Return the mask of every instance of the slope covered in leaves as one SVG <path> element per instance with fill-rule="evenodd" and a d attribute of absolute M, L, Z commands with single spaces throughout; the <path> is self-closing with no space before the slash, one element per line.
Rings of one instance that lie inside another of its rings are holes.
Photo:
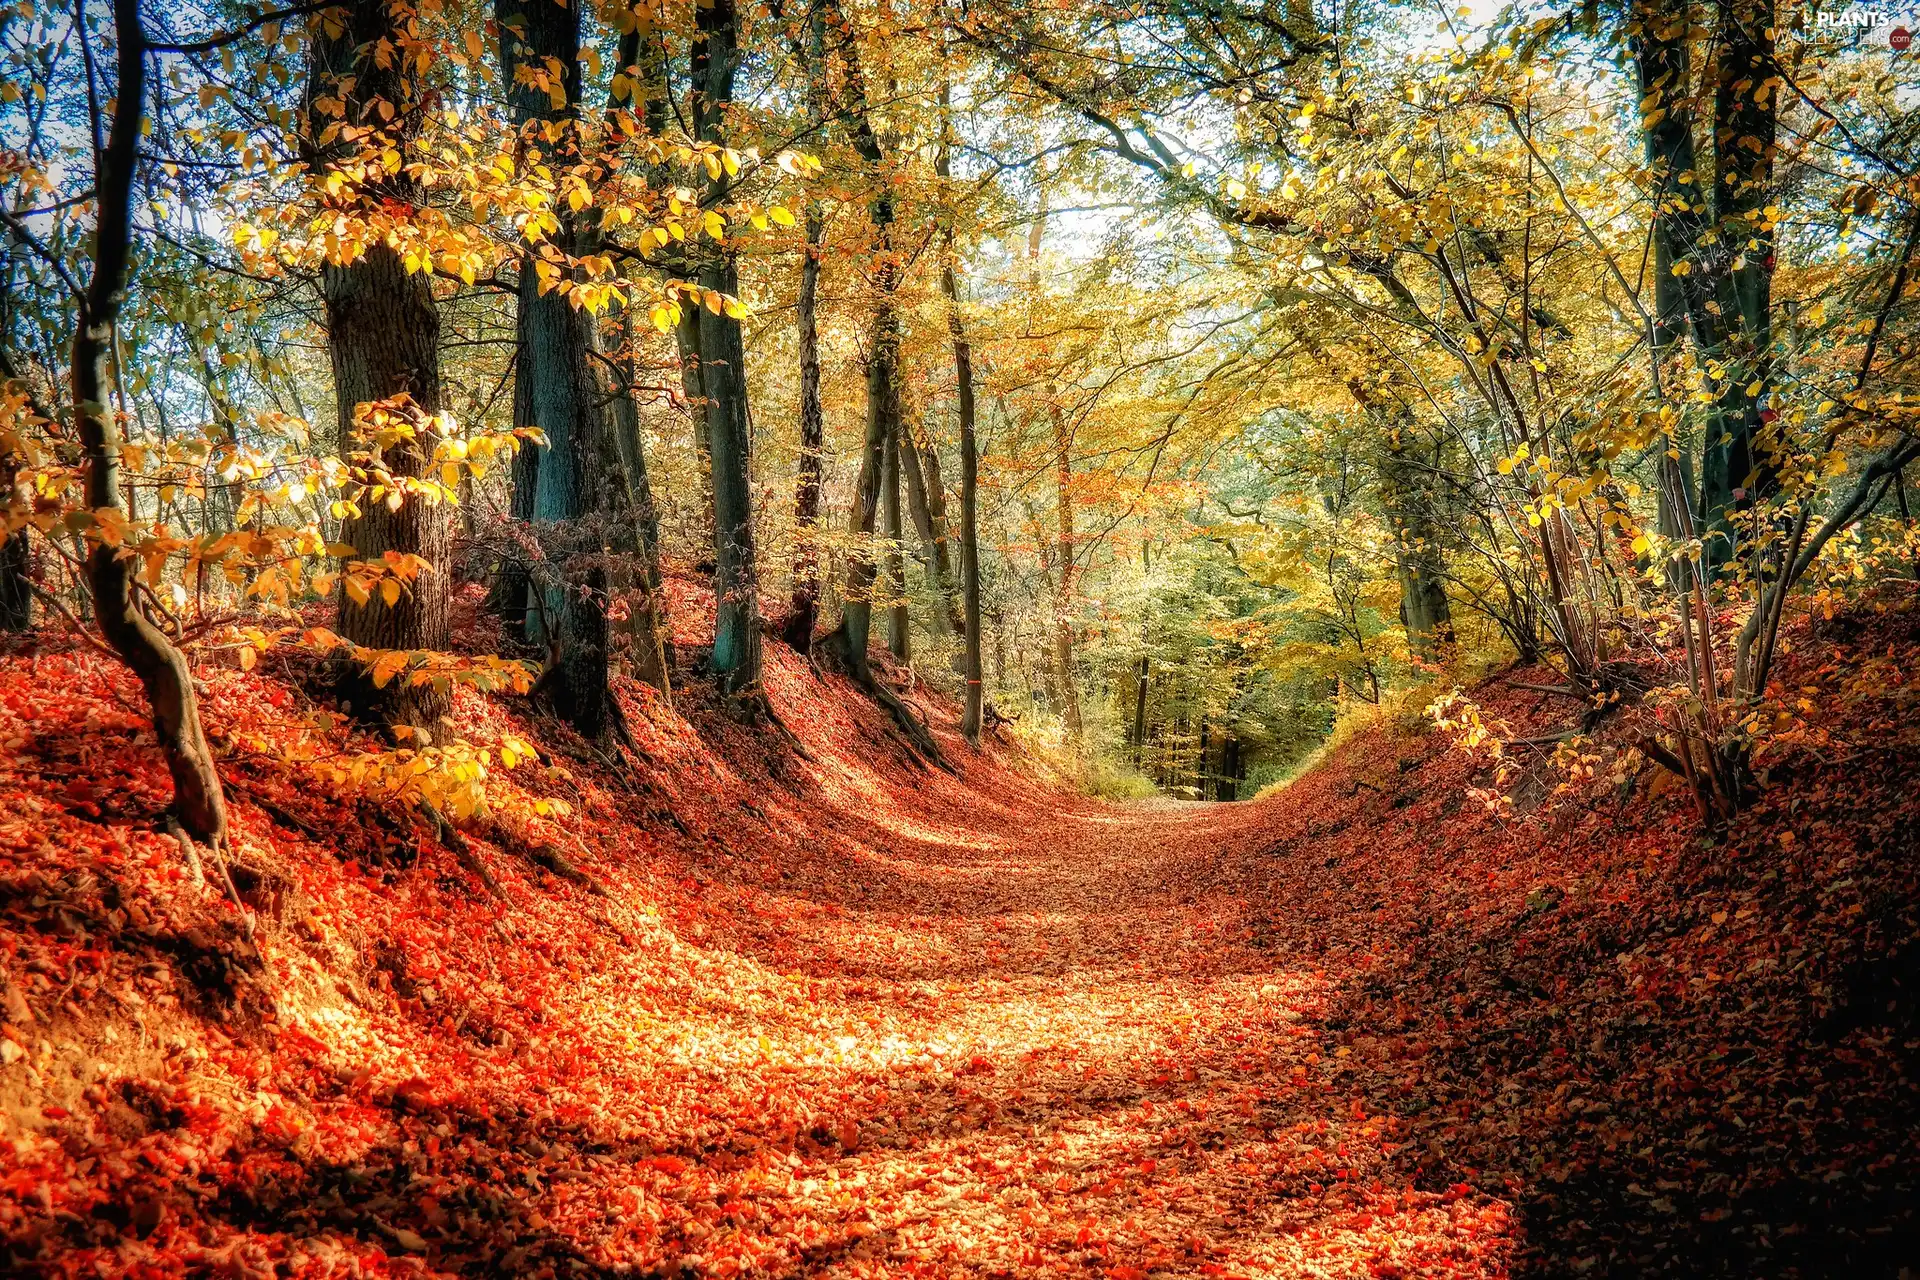
<path fill-rule="evenodd" d="M 623 689 L 641 758 L 618 770 L 580 758 L 518 703 L 467 698 L 456 710 L 470 732 L 515 726 L 565 769 L 516 773 L 517 784 L 573 804 L 544 846 L 446 848 L 423 820 L 323 787 L 246 745 L 303 713 L 300 687 L 267 669 L 204 668 L 209 718 L 234 786 L 241 888 L 259 923 L 187 878 L 177 845 L 155 827 L 169 791 L 130 677 L 90 650 L 52 644 L 0 660 L 0 957 L 5 963 L 0 1222 L 11 1269 L 74 1275 L 1442 1275 L 1889 1271 L 1914 1249 L 1915 716 L 1911 689 L 1920 625 L 1901 612 L 1840 620 L 1791 661 L 1806 723 L 1770 765 L 1776 789 L 1726 840 L 1707 842 L 1680 804 L 1544 803 L 1526 817 L 1497 816 L 1469 796 L 1482 763 L 1428 733 L 1363 733 L 1290 789 L 1257 804 L 1118 808 L 1053 791 L 1005 745 L 976 757 L 952 736 L 950 708 L 924 705 L 959 775 L 917 767 L 865 703 L 774 646 L 771 696 L 803 749 L 707 712 L 695 687 L 671 710 L 640 687 Z M 1496 681 L 1475 695 L 1525 733 L 1562 724 L 1567 704 Z"/>

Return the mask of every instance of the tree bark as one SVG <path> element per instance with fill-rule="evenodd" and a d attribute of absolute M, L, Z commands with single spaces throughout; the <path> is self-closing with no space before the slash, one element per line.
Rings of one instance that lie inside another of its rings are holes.
<path fill-rule="evenodd" d="M 820 201 L 809 193 L 804 212 L 805 243 L 796 308 L 798 352 L 800 453 L 794 506 L 795 544 L 791 601 L 782 639 L 802 654 L 810 652 L 818 617 L 821 580 L 817 536 L 823 483 L 824 415 L 821 398 L 821 375 L 817 318 L 819 281 L 824 240 L 824 219 Z M 825 5 L 817 1 L 809 6 L 805 57 L 808 107 L 811 118 L 823 127 L 829 113 L 825 37 Z"/>
<path fill-rule="evenodd" d="M 1661 181 L 1654 213 L 1655 345 L 1662 350 L 1677 334 L 1676 311 L 1682 312 L 1703 359 L 1720 361 L 1726 373 L 1707 416 L 1698 501 L 1703 562 L 1711 571 L 1734 553 L 1731 514 L 1772 490 L 1777 476 L 1764 446 L 1763 398 L 1771 371 L 1770 298 L 1774 239 L 1760 215 L 1771 198 L 1777 99 L 1772 0 L 1717 0 L 1712 207 L 1702 186 L 1691 94 L 1690 11 L 1680 0 L 1642 0 L 1633 10 L 1643 132 L 1649 164 Z M 1664 513 L 1663 528 L 1681 527 L 1678 511 Z"/>
<path fill-rule="evenodd" d="M 1378 462 L 1381 503 L 1394 530 L 1396 573 L 1401 589 L 1404 628 L 1411 652 L 1428 661 L 1443 661 L 1454 651 L 1454 634 L 1444 577 L 1444 563 L 1441 552 L 1441 528 L 1430 472 L 1412 454 L 1414 445 L 1410 413 L 1398 425 L 1387 427 Z"/>
<path fill-rule="evenodd" d="M 635 378 L 630 312 L 621 315 L 621 348 L 617 365 L 619 374 L 609 410 L 613 439 L 625 482 L 625 514 L 628 531 L 623 549 L 636 560 L 625 587 L 636 590 L 638 598 L 627 625 L 632 647 L 632 672 L 640 679 L 671 696 L 672 642 L 664 602 L 658 512 L 652 489 L 634 386 Z"/>
<path fill-rule="evenodd" d="M 353 261 L 323 266 L 321 284 L 334 382 L 340 456 L 363 452 L 355 424 L 360 404 L 399 405 L 405 397 L 420 414 L 416 438 L 387 451 L 381 462 L 395 477 L 429 477 L 437 436 L 434 416 L 443 408 L 439 356 L 439 318 L 427 273 L 409 274 L 396 251 L 378 241 Z M 329 37 L 324 16 L 312 18 L 312 59 L 307 94 L 309 168 L 320 175 L 371 147 L 392 144 L 405 155 L 422 106 L 411 60 L 392 51 L 405 42 L 386 0 L 349 0 L 342 33 Z M 340 538 L 354 548 L 354 559 L 377 564 L 389 552 L 420 557 L 430 565 L 391 606 L 376 592 L 366 604 L 355 604 L 342 593 L 339 609 L 339 634 L 357 645 L 376 650 L 444 650 L 448 638 L 446 570 L 451 531 L 447 508 L 409 496 L 395 508 L 377 500 L 343 523 Z M 448 689 L 431 684 L 376 687 L 363 671 L 346 676 L 343 691 L 357 710 L 390 723 L 433 729 L 448 708 Z M 329 118 L 316 113 L 316 101 L 327 94 L 346 101 L 345 119 L 359 121 L 381 100 L 391 105 L 393 125 L 387 134 L 321 143 Z M 349 189 L 342 198 L 364 211 L 384 201 L 414 205 L 421 194 L 403 166 L 396 176 Z"/>
<path fill-rule="evenodd" d="M 1774 267 L 1774 234 L 1763 211 L 1772 199 L 1779 77 L 1774 58 L 1774 0 L 1717 0 L 1719 58 L 1716 66 L 1714 200 L 1720 243 L 1715 249 L 1716 289 L 1725 336 L 1717 353 L 1725 368 L 1716 405 L 1717 431 L 1707 442 L 1702 465 L 1702 512 L 1707 520 L 1705 557 L 1710 565 L 1722 564 L 1735 552 L 1734 512 L 1751 507 L 1776 489 L 1778 475 L 1764 407 L 1772 372 L 1771 284 Z"/>
<path fill-rule="evenodd" d="M 940 480 L 936 453 L 931 446 L 921 447 L 913 440 L 914 424 L 905 421 L 897 459 L 905 485 L 909 513 L 921 547 L 917 557 L 923 565 L 934 600 L 933 630 L 942 637 L 959 633 L 964 625 L 953 591 L 944 500 L 939 490 Z"/>
<path fill-rule="evenodd" d="M 962 672 L 965 688 L 961 729 L 969 742 L 978 748 L 984 710 L 977 496 L 978 466 L 975 393 L 971 349 L 962 314 L 955 265 L 955 234 L 949 209 L 940 282 L 946 303 L 955 374 L 959 441 L 961 522 L 959 540 L 959 567 L 962 601 Z M 949 86 L 941 84 L 942 135 L 936 158 L 936 175 L 944 184 L 950 182 L 952 129 Z"/>
<path fill-rule="evenodd" d="M 1072 489 L 1071 450 L 1072 436 L 1057 405 L 1050 407 L 1054 430 L 1057 527 L 1056 559 L 1058 570 L 1053 647 L 1055 674 L 1061 697 L 1061 712 L 1067 732 L 1077 741 L 1083 732 L 1075 670 L 1075 630 L 1073 620 L 1076 586 L 1076 539 Z"/>
<path fill-rule="evenodd" d="M 1228 736 L 1222 745 L 1222 762 L 1216 785 L 1215 800 L 1231 802 L 1237 799 L 1237 785 L 1242 775 L 1241 743 L 1237 736 Z"/>
<path fill-rule="evenodd" d="M 516 428 L 541 428 L 549 442 L 535 473 L 530 517 L 547 550 L 547 568 L 531 585 L 530 630 L 555 653 L 555 676 L 549 684 L 559 714 L 590 742 L 604 738 L 610 729 L 608 600 L 613 526 L 632 510 L 622 499 L 629 449 L 619 449 L 608 408 L 625 390 L 609 393 L 594 358 L 599 351 L 598 321 L 568 295 L 575 274 L 566 261 L 596 247 L 594 229 L 583 215 L 563 208 L 550 244 L 560 255 L 557 280 L 542 281 L 536 267 L 542 255 L 531 248 L 522 258 L 516 311 Z M 504 86 L 519 131 L 522 168 L 537 163 L 574 170 L 582 167 L 579 130 L 583 90 L 579 4 L 495 2 Z M 561 76 L 559 102 L 547 85 L 524 77 L 525 71 Z"/>
<path fill-rule="evenodd" d="M 698 311 L 700 368 L 713 499 L 716 617 L 710 668 L 720 693 L 740 712 L 757 713 L 766 709 L 761 683 L 762 651 L 759 620 L 757 568 L 750 483 L 751 443 L 743 337 L 738 319 L 705 306 Z M 694 64 L 694 115 L 700 140 L 720 142 L 724 109 L 731 103 L 740 59 L 738 16 L 734 0 L 717 0 L 698 9 Z M 734 297 L 739 291 L 733 254 L 722 248 L 704 254 L 699 277 L 704 291 Z M 731 184 L 724 169 L 707 183 L 705 207 L 712 208 L 726 201 Z"/>
<path fill-rule="evenodd" d="M 72 342 L 70 375 L 76 421 L 86 463 L 86 499 L 96 515 L 125 518 L 119 464 L 123 442 L 115 415 L 107 401 L 113 336 L 124 301 L 131 251 L 132 191 L 145 99 L 147 45 L 136 0 L 113 0 L 119 89 L 107 142 L 98 159 L 92 276 L 80 304 Z M 174 784 L 174 812 L 186 833 L 214 845 L 226 838 L 228 821 L 223 789 L 201 723 L 187 659 L 141 611 L 134 596 L 135 561 L 103 536 L 94 541 L 87 555 L 87 577 L 101 634 L 140 680 L 151 707 L 155 733 Z"/>
<path fill-rule="evenodd" d="M 1140 767 L 1146 739 L 1146 722 L 1150 677 L 1150 657 L 1144 653 L 1139 660 L 1135 686 L 1135 699 L 1131 729 L 1134 764 L 1136 768 Z"/>
<path fill-rule="evenodd" d="M 904 663 L 911 659 L 910 624 L 902 547 L 904 534 L 901 504 L 901 464 L 903 423 L 897 415 L 885 445 L 882 482 L 884 530 L 887 543 L 885 554 L 886 586 L 889 601 L 887 612 L 887 640 L 889 651 L 897 661 Z"/>

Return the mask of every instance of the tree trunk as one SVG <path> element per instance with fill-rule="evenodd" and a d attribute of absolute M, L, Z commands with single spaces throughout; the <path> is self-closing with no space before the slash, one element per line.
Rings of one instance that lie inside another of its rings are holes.
<path fill-rule="evenodd" d="M 1061 695 L 1061 714 L 1068 733 L 1077 741 L 1083 732 L 1074 664 L 1075 637 L 1073 619 L 1076 585 L 1075 559 L 1076 553 L 1070 452 L 1072 436 L 1057 405 L 1051 408 L 1055 437 L 1056 502 L 1058 525 L 1056 558 L 1058 566 L 1054 637 L 1055 676 Z"/>
<path fill-rule="evenodd" d="M 867 648 L 871 638 L 871 612 L 877 569 L 872 547 L 884 476 L 886 446 L 899 415 L 898 379 L 895 370 L 899 354 L 900 333 L 889 295 L 885 293 L 872 323 L 867 380 L 867 422 L 860 469 L 856 482 L 850 521 L 852 540 L 841 625 L 848 657 L 856 673 L 867 670 Z M 885 266 L 877 274 L 887 276 Z"/>
<path fill-rule="evenodd" d="M 1703 554 L 1711 566 L 1724 563 L 1735 551 L 1734 512 L 1755 506 L 1777 487 L 1778 470 L 1764 408 L 1772 374 L 1771 283 L 1774 267 L 1774 234 L 1763 211 L 1772 201 L 1779 72 L 1774 61 L 1774 0 L 1717 0 L 1719 57 L 1716 69 L 1714 207 L 1722 243 L 1716 248 L 1716 291 L 1725 338 L 1717 353 L 1725 368 L 1716 405 L 1718 431 L 1707 442 L 1701 474 L 1707 542 Z"/>
<path fill-rule="evenodd" d="M 1454 637 L 1441 552 L 1441 524 L 1429 469 L 1423 469 L 1413 454 L 1411 414 L 1389 429 L 1378 460 L 1381 503 L 1395 533 L 1396 574 L 1401 588 L 1403 623 L 1411 652 L 1428 661 L 1443 661 L 1454 651 Z"/>
<path fill-rule="evenodd" d="M 1774 488 L 1775 471 L 1763 448 L 1763 398 L 1771 371 L 1770 285 L 1773 268 L 1773 232 L 1763 230 L 1761 212 L 1770 201 L 1777 107 L 1772 0 L 1717 0 L 1713 188 L 1712 212 L 1704 195 L 1691 105 L 1690 6 L 1675 0 L 1643 0 L 1632 11 L 1639 28 L 1635 46 L 1647 157 L 1661 182 L 1654 217 L 1656 347 L 1674 337 L 1673 310 L 1677 295 L 1702 358 L 1720 361 L 1727 371 L 1706 421 L 1698 500 L 1703 563 L 1712 571 L 1733 553 L 1731 514 Z M 1667 526 L 1681 525 L 1676 510 L 1666 515 Z"/>
<path fill-rule="evenodd" d="M 899 463 L 905 484 L 910 515 L 921 547 L 917 558 L 922 562 L 934 600 L 933 631 L 942 637 L 959 633 L 964 625 L 952 586 L 944 499 L 939 490 L 940 481 L 936 454 L 930 445 L 923 448 L 914 441 L 914 424 L 905 422 L 899 449 Z"/>
<path fill-rule="evenodd" d="M 362 451 L 355 416 L 359 405 L 411 406 L 419 412 L 416 438 L 386 451 L 382 462 L 395 477 L 429 477 L 438 440 L 434 416 L 442 409 L 438 314 L 426 273 L 409 274 L 396 251 L 377 241 L 356 261 L 324 265 L 321 282 L 335 390 L 339 451 L 343 458 Z M 411 59 L 391 55 L 393 47 L 404 42 L 386 0 L 350 0 L 341 34 L 327 36 L 324 18 L 313 18 L 312 63 L 307 98 L 309 167 L 318 174 L 355 159 L 362 149 L 392 144 L 404 154 L 421 107 Z M 340 597 L 339 633 L 354 644 L 376 650 L 444 650 L 448 635 L 446 570 L 451 531 L 447 508 L 408 496 L 395 508 L 376 500 L 342 523 L 341 540 L 354 547 L 354 560 L 378 564 L 388 552 L 418 557 L 430 565 L 391 606 L 376 591 L 365 605 Z M 343 690 L 356 709 L 390 723 L 436 729 L 448 706 L 448 689 L 435 684 L 375 686 L 363 671 L 347 676 Z M 345 102 L 346 119 L 359 121 L 380 101 L 392 106 L 394 126 L 384 138 L 377 134 L 319 144 L 330 119 L 316 111 L 326 95 Z M 398 176 L 348 190 L 345 198 L 367 210 L 386 200 L 414 204 L 421 194 L 403 166 Z"/>
<path fill-rule="evenodd" d="M 1136 768 L 1140 768 L 1146 737 L 1146 721 L 1150 675 L 1150 658 L 1144 653 L 1139 660 L 1135 689 L 1135 700 L 1131 728 L 1134 764 Z"/>
<path fill-rule="evenodd" d="M 809 653 L 818 619 L 821 578 L 817 535 L 823 482 L 824 414 L 821 399 L 821 377 L 817 318 L 819 281 L 825 224 L 820 200 L 809 193 L 804 210 L 805 244 L 796 309 L 798 351 L 800 452 L 794 508 L 795 546 L 790 607 L 782 638 L 800 653 Z M 829 113 L 826 77 L 825 4 L 816 2 L 809 6 L 805 58 L 808 108 L 811 118 L 823 127 Z"/>
<path fill-rule="evenodd" d="M 336 392 L 339 450 L 344 457 L 360 446 L 355 407 L 365 404 L 393 404 L 407 396 L 429 423 L 441 406 L 437 313 L 425 275 L 408 275 L 396 252 L 376 243 L 358 263 L 323 268 L 322 288 Z M 340 538 L 354 548 L 354 560 L 378 564 L 388 552 L 419 557 L 430 565 L 391 606 L 376 592 L 364 605 L 340 597 L 339 633 L 354 644 L 375 650 L 437 650 L 446 648 L 448 631 L 445 573 L 451 531 L 445 508 L 408 497 L 396 510 L 379 501 L 363 505 L 360 515 L 343 521 Z M 448 690 L 430 685 L 377 687 L 361 672 L 348 677 L 344 691 L 356 708 L 392 723 L 432 729 L 448 707 Z M 427 477 L 438 434 L 423 426 L 415 440 L 384 452 L 383 463 L 395 477 Z"/>
<path fill-rule="evenodd" d="M 76 422 L 86 464 L 86 496 L 89 508 L 124 513 L 119 466 L 122 443 L 117 418 L 107 403 L 112 340 L 125 295 L 131 247 L 133 176 L 142 126 L 147 48 L 137 0 L 113 0 L 119 80 L 114 115 L 98 162 L 92 276 L 80 305 L 72 342 L 70 375 Z M 228 822 L 223 789 L 201 726 L 190 669 L 184 655 L 146 617 L 135 602 L 135 560 L 104 540 L 95 540 L 87 555 L 87 577 L 101 634 L 139 678 L 151 706 L 154 729 L 175 787 L 174 811 L 184 831 L 211 845 L 225 840 Z"/>
<path fill-rule="evenodd" d="M 1201 800 L 1209 798 L 1210 785 L 1212 778 L 1210 755 L 1211 748 L 1210 735 L 1210 722 L 1203 712 L 1201 720 L 1195 767 L 1195 786 Z"/>
<path fill-rule="evenodd" d="M 651 486 L 637 402 L 634 393 L 635 376 L 630 312 L 621 312 L 621 352 L 617 363 L 619 374 L 610 407 L 613 441 L 625 480 L 626 521 L 629 531 L 622 549 L 636 559 L 626 585 L 637 597 L 626 626 L 632 644 L 632 674 L 667 694 L 671 695 L 672 641 L 665 606 L 661 568 L 658 512 Z"/>
<path fill-rule="evenodd" d="M 25 526 L 5 533 L 4 542 L 0 542 L 0 632 L 19 633 L 32 629 L 31 550 Z"/>
<path fill-rule="evenodd" d="M 710 665 L 719 692 L 740 712 L 756 713 L 766 708 L 761 682 L 762 655 L 758 603 L 758 585 L 750 483 L 751 443 L 743 337 L 738 319 L 706 306 L 697 310 L 701 387 L 706 403 L 705 432 L 711 472 L 716 603 L 715 636 Z M 702 141 L 720 142 L 724 109 L 731 103 L 741 55 L 738 43 L 738 17 L 734 0 L 716 0 L 698 10 L 693 62 L 694 116 L 697 135 Z M 699 278 L 703 290 L 732 297 L 738 293 L 738 280 L 732 252 L 717 248 L 704 253 Z M 724 170 L 708 180 L 703 206 L 711 209 L 727 202 L 731 183 Z"/>
<path fill-rule="evenodd" d="M 1677 14 L 1666 13 L 1662 0 L 1648 0 L 1633 11 L 1641 30 L 1634 43 L 1646 162 L 1657 180 L 1651 232 L 1653 292 L 1652 359 L 1659 368 L 1686 332 L 1689 322 L 1689 300 L 1682 280 L 1673 270 L 1675 262 L 1691 253 L 1698 219 L 1689 206 L 1694 197 L 1680 189 L 1679 176 L 1694 169 L 1693 117 L 1688 104 L 1690 61 L 1684 5 Z M 1680 443 L 1680 485 L 1657 485 L 1656 528 L 1667 539 L 1679 540 L 1698 523 L 1691 510 L 1695 485 L 1691 453 Z M 1691 561 L 1676 556 L 1669 567 L 1682 578 L 1674 586 L 1683 593 L 1688 589 Z"/>
<path fill-rule="evenodd" d="M 609 527 L 621 510 L 620 457 L 607 408 L 611 398 L 593 358 L 599 347 L 596 318 L 569 298 L 572 271 L 563 265 L 557 280 L 542 281 L 530 251 L 521 262 L 516 319 L 516 427 L 544 430 L 549 443 L 535 473 L 530 518 L 548 553 L 545 572 L 535 576 L 530 611 L 536 639 L 549 645 L 557 664 L 549 685 L 559 714 L 590 742 L 609 732 Z M 581 39 L 578 3 L 522 5 L 515 0 L 495 0 L 504 86 L 520 134 L 520 164 L 580 170 Z M 551 245 L 568 259 L 593 250 L 593 228 L 574 211 L 561 209 Z M 562 92 L 558 105 L 547 87 L 521 78 L 527 68 L 560 75 Z"/>
<path fill-rule="evenodd" d="M 886 586 L 889 602 L 887 613 L 887 641 L 889 650 L 896 660 L 903 663 L 911 660 L 910 623 L 902 549 L 903 533 L 901 502 L 901 464 L 903 424 L 897 414 L 885 445 L 882 481 L 884 531 L 886 539 Z"/>
<path fill-rule="evenodd" d="M 977 497 L 978 469 L 975 391 L 973 379 L 971 348 L 961 312 L 955 265 L 954 231 L 949 210 L 941 283 L 947 306 L 949 334 L 954 358 L 961 476 L 960 483 L 961 518 L 959 556 L 962 603 L 962 671 L 965 689 L 961 729 L 968 741 L 978 748 L 984 710 Z M 951 119 L 949 86 L 941 85 L 942 135 L 936 158 L 936 175 L 944 184 L 950 180 Z"/>
<path fill-rule="evenodd" d="M 817 201 L 810 201 L 806 214 L 806 246 L 797 307 L 799 335 L 800 399 L 800 455 L 794 514 L 796 544 L 791 605 L 782 636 L 790 646 L 803 653 L 809 652 L 819 613 L 820 567 L 817 537 L 823 480 L 824 416 L 821 400 L 821 378 L 817 324 L 817 296 L 824 227 Z"/>
<path fill-rule="evenodd" d="M 1222 762 L 1217 781 L 1215 800 L 1232 802 L 1237 799 L 1237 784 L 1242 774 L 1241 757 L 1241 744 L 1237 736 L 1228 736 L 1222 745 Z"/>

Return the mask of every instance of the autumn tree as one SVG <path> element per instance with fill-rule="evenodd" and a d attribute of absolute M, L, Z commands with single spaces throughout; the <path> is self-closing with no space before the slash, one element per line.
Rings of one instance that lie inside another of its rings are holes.
<path fill-rule="evenodd" d="M 409 167 L 413 140 L 430 108 L 420 71 L 432 52 L 418 37 L 415 15 L 402 0 L 354 0 L 311 17 L 303 142 L 306 159 L 325 206 L 339 214 L 348 231 L 319 272 L 334 387 L 337 447 L 342 457 L 359 456 L 387 476 L 343 522 L 341 535 L 358 562 L 391 567 L 375 593 L 359 599 L 343 584 L 339 631 L 348 641 L 376 650 L 436 650 L 446 648 L 450 521 L 437 495 L 404 482 L 434 479 L 430 468 L 441 436 L 442 387 L 439 316 L 429 272 L 410 270 L 389 236 L 425 199 Z M 357 675 L 346 685 L 354 703 L 391 721 L 431 731 L 446 708 L 446 692 L 429 682 L 378 685 Z"/>

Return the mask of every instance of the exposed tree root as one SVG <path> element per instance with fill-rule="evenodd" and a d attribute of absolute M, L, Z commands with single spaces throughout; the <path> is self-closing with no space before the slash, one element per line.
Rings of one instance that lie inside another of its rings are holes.
<path fill-rule="evenodd" d="M 241 916 L 245 936 L 250 940 L 255 936 L 256 926 L 254 915 L 237 888 L 218 844 L 209 844 L 208 849 L 221 886 Z M 195 881 L 204 884 L 206 880 L 203 861 L 200 856 L 197 843 L 171 812 L 166 820 L 166 828 L 179 845 Z"/>
<path fill-rule="evenodd" d="M 419 802 L 420 811 L 434 824 L 438 838 L 455 855 L 461 866 L 479 879 L 492 896 L 506 902 L 511 901 L 501 884 L 481 860 L 469 841 L 431 804 L 423 800 Z"/>
<path fill-rule="evenodd" d="M 844 629 L 837 629 L 818 640 L 815 651 L 829 655 L 845 676 L 890 714 L 896 727 L 912 749 L 923 761 L 950 773 L 958 772 L 945 757 L 927 726 L 896 693 L 878 680 L 864 654 L 854 654 Z"/>

